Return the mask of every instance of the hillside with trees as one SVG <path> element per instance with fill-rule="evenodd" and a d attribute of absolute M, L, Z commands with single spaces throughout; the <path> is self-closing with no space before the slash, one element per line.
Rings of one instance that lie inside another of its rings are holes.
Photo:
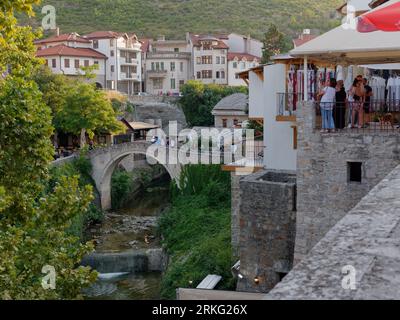
<path fill-rule="evenodd" d="M 289 38 L 293 36 L 305 28 L 323 31 L 330 29 L 338 23 L 337 15 L 335 10 L 344 0 L 248 0 L 244 1 L 232 0 L 156 0 L 152 1 L 128 0 L 43 0 L 41 6 L 49 4 L 56 8 L 57 16 L 57 23 L 62 32 L 71 32 L 86 33 L 96 30 L 111 30 L 125 32 L 135 32 L 141 37 L 155 37 L 161 34 L 171 38 L 183 38 L 186 31 L 191 31 L 197 33 L 220 32 L 236 32 L 242 34 L 248 34 L 260 39 L 267 30 L 269 24 L 274 23 Z M 37 16 L 35 23 L 39 26 L 41 14 L 41 7 L 36 7 Z"/>

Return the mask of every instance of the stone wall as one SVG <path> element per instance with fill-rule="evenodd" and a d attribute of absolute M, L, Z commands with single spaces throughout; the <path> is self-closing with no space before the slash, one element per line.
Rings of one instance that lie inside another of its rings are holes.
<path fill-rule="evenodd" d="M 158 271 L 162 272 L 166 270 L 168 258 L 164 251 L 161 249 L 148 249 L 146 250 L 135 250 L 117 253 L 94 253 L 84 256 L 81 265 L 91 267 L 100 273 L 107 273 L 126 272 L 130 273 L 137 272 L 149 272 Z"/>
<path fill-rule="evenodd" d="M 303 260 L 298 263 L 293 269 L 265 298 L 270 300 L 283 299 L 307 300 L 311 299 L 340 300 L 400 299 L 400 188 L 400 165 L 388 175 L 375 187 L 342 219 L 331 229 Z M 355 280 L 352 287 L 348 287 L 351 279 Z M 336 201 L 340 203 L 340 198 Z"/>
<path fill-rule="evenodd" d="M 363 132 L 359 133 L 346 129 L 340 133 L 322 134 L 314 129 L 315 115 L 315 109 L 312 102 L 299 104 L 297 113 L 298 135 L 297 184 L 297 222 L 295 256 L 295 263 L 302 259 L 330 229 L 394 168 L 400 163 L 400 134 L 393 132 Z M 362 182 L 358 183 L 349 181 L 348 162 L 362 162 Z"/>
<path fill-rule="evenodd" d="M 270 171 L 260 171 L 252 175 L 244 177 L 239 182 L 241 198 L 240 203 L 240 234 L 239 238 L 240 274 L 237 287 L 237 291 L 250 292 L 267 292 L 274 287 L 291 268 L 293 259 L 295 233 L 296 203 L 296 178 L 293 172 L 268 170 Z M 258 285 L 255 281 L 256 277 L 259 281 Z"/>
<path fill-rule="evenodd" d="M 235 258 L 239 256 L 239 246 L 240 224 L 239 226 L 240 220 L 240 207 L 241 199 L 240 184 L 239 186 L 240 179 L 244 176 L 237 175 L 233 172 L 231 172 L 231 235 L 232 253 Z"/>

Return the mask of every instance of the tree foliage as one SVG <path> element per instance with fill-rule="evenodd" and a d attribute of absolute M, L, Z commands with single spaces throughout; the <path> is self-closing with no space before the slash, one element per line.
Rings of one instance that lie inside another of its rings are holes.
<path fill-rule="evenodd" d="M 97 274 L 88 268 L 78 266 L 82 256 L 93 248 L 89 245 L 80 244 L 77 238 L 66 235 L 66 230 L 76 215 L 86 212 L 92 198 L 90 187 L 79 188 L 77 177 L 63 178 L 48 192 L 48 166 L 52 158 L 53 150 L 50 140 L 53 129 L 51 125 L 51 110 L 43 101 L 41 93 L 31 75 L 40 64 L 40 60 L 36 59 L 33 40 L 37 35 L 32 32 L 31 28 L 18 26 L 17 21 L 14 16 L 15 12 L 32 13 L 31 5 L 39 2 L 34 0 L 0 0 L 0 69 L 3 74 L 0 80 L 0 299 L 39 299 L 78 298 L 82 287 L 87 286 L 95 280 Z M 56 273 L 56 288 L 48 291 L 41 286 L 42 276 L 42 268 L 47 265 L 54 266 Z"/>
<path fill-rule="evenodd" d="M 63 75 L 55 75 L 46 67 L 42 67 L 35 72 L 33 79 L 37 82 L 42 93 L 45 102 L 52 109 L 53 117 L 53 124 L 57 130 L 74 134 L 87 133 L 91 139 L 95 133 L 116 133 L 123 129 L 122 125 L 117 119 L 117 112 L 119 111 L 110 100 L 105 92 L 97 89 L 94 84 L 84 81 L 91 78 L 90 74 L 91 70 L 86 70 L 84 75 L 75 79 L 70 79 Z"/>
<path fill-rule="evenodd" d="M 160 231 L 163 236 L 163 243 L 170 257 L 170 263 L 163 277 L 161 294 L 163 298 L 174 299 L 176 295 L 176 287 L 195 287 L 209 274 L 217 274 L 223 277 L 218 289 L 233 290 L 235 285 L 230 269 L 234 262 L 232 257 L 230 227 L 230 173 L 221 171 L 219 165 L 188 165 L 181 174 L 183 184 L 181 190 L 173 186 L 172 208 L 160 217 Z"/>
<path fill-rule="evenodd" d="M 204 6 L 204 0 L 179 1 L 175 0 L 152 1 L 128 0 L 44 0 L 43 4 L 53 5 L 57 10 L 57 23 L 63 32 L 77 32 L 83 34 L 98 30 L 113 30 L 121 32 L 134 32 L 141 37 L 156 37 L 162 34 L 170 38 L 184 38 L 186 32 L 190 31 L 197 34 L 220 33 L 234 32 L 254 37 L 261 40 L 270 22 L 278 25 L 281 30 L 290 37 L 294 37 L 304 29 L 318 29 L 322 32 L 330 29 L 337 25 L 336 8 L 343 4 L 344 0 L 249 0 L 245 1 L 231 0 L 208 0 Z M 40 13 L 39 6 L 36 11 Z"/>
<path fill-rule="evenodd" d="M 276 25 L 271 24 L 268 29 L 264 36 L 263 41 L 263 50 L 262 63 L 266 63 L 270 62 L 270 58 L 275 55 L 283 53 L 289 48 L 285 39 L 285 35 L 280 31 Z"/>
<path fill-rule="evenodd" d="M 191 126 L 210 126 L 214 124 L 214 119 L 211 112 L 215 105 L 223 98 L 235 93 L 248 93 L 247 87 L 230 87 L 212 84 L 206 85 L 198 81 L 190 80 L 181 89 L 183 95 L 179 102 L 179 103 L 185 114 L 187 122 Z"/>
<path fill-rule="evenodd" d="M 110 101 L 106 99 L 104 92 L 97 90 L 93 84 L 77 81 L 70 89 L 66 95 L 64 104 L 60 112 L 55 115 L 57 124 L 58 122 L 61 129 L 66 132 L 77 134 L 84 130 L 88 133 L 90 138 L 93 138 L 95 132 L 117 133 L 123 129 L 122 125 L 117 119 L 117 115 Z"/>

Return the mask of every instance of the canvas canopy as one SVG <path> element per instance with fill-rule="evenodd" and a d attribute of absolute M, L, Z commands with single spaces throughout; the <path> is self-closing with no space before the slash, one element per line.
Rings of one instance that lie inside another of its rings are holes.
<path fill-rule="evenodd" d="M 369 64 L 400 63 L 400 31 L 392 32 L 377 31 L 369 33 L 360 33 L 355 26 L 347 25 L 342 25 L 291 51 L 290 55 L 294 57 L 306 57 L 322 63 L 330 63 L 338 65 L 358 65 Z M 369 12 L 400 2 L 399 0 L 392 0 Z"/>

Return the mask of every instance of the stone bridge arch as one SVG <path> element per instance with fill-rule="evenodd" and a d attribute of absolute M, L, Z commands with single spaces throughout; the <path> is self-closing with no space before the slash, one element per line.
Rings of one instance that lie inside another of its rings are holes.
<path fill-rule="evenodd" d="M 133 154 L 142 154 L 146 155 L 146 151 L 151 144 L 147 142 L 128 142 L 130 143 L 118 144 L 105 148 L 101 148 L 90 151 L 88 155 L 92 165 L 92 177 L 95 183 L 97 189 L 100 195 L 102 209 L 107 210 L 111 208 L 111 178 L 115 169 L 121 161 L 123 159 L 127 156 Z M 161 163 L 172 179 L 178 182 L 181 170 L 181 168 L 179 164 L 170 165 Z"/>

